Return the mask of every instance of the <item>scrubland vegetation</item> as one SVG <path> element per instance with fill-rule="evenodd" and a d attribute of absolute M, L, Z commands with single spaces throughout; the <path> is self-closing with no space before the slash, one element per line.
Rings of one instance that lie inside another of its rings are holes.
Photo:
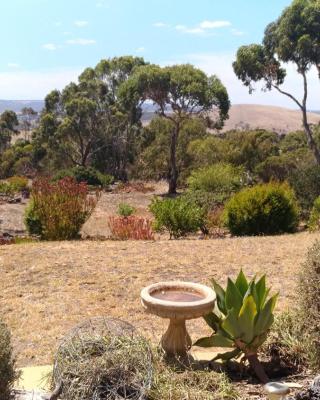
<path fill-rule="evenodd" d="M 101 387 L 115 398 L 128 398 L 126 393 L 114 389 L 116 375 L 130 380 L 130 394 L 141 379 L 141 370 L 150 382 L 143 389 L 147 399 L 249 399 L 232 385 L 233 378 L 246 379 L 252 384 L 256 376 L 263 383 L 274 377 L 276 368 L 279 377 L 319 373 L 320 316 L 317 298 L 320 294 L 320 243 L 315 241 L 320 226 L 320 126 L 310 125 L 307 114 L 308 72 L 313 67 L 319 69 L 320 6 L 317 0 L 294 0 L 279 19 L 267 26 L 262 44 L 253 44 L 239 48 L 233 67 L 236 75 L 252 93 L 255 83 L 262 82 L 265 90 L 276 90 L 293 101 L 301 112 L 302 130 L 282 135 L 262 129 L 221 132 L 230 107 L 227 89 L 216 75 L 210 76 L 189 64 L 164 67 L 151 64 L 139 57 L 126 56 L 101 60 L 96 67 L 85 69 L 76 83 L 71 83 L 60 92 L 55 90 L 48 94 L 34 130 L 26 122 L 24 138 L 14 140 L 18 133 L 18 119 L 13 111 L 5 111 L 0 117 L 0 201 L 9 202 L 18 197 L 30 198 L 25 211 L 25 224 L 32 242 L 0 249 L 4 255 L 1 303 L 4 318 L 12 328 L 25 362 L 37 356 L 29 354 L 25 347 L 30 340 L 41 361 L 49 361 L 56 337 L 61 337 L 66 327 L 85 316 L 106 312 L 137 323 L 147 336 L 158 335 L 163 322 L 149 322 L 153 317 L 143 317 L 137 305 L 140 289 L 152 280 L 184 279 L 211 282 L 217 296 L 217 307 L 204 319 L 211 331 L 197 320 L 191 330 L 197 340 L 193 345 L 209 348 L 227 347 L 227 352 L 218 354 L 206 367 L 199 370 L 180 363 L 178 369 L 172 368 L 158 352 L 143 339 L 143 347 L 132 353 L 133 345 L 125 341 L 111 341 L 114 362 L 106 352 L 107 336 L 87 338 L 71 350 L 78 351 L 71 357 L 70 349 L 57 355 L 61 370 L 61 382 L 68 382 L 61 395 L 67 400 L 92 396 L 102 400 Z M 110 197 L 122 191 L 152 193 L 154 189 L 147 181 L 167 180 L 168 192 L 148 197 L 151 201 L 142 211 L 133 204 L 121 202 L 113 215 L 108 215 L 109 241 L 80 241 L 83 226 L 93 213 L 103 193 Z M 9 333 L 6 325 L 0 324 L 0 400 L 8 400 L 16 374 Z M 302 101 L 281 88 L 286 76 L 285 64 L 294 63 L 304 91 Z M 142 125 L 143 104 L 153 105 L 156 114 L 149 124 Z M 149 374 L 140 358 L 152 353 Z M 0 244 L 16 244 L 20 239 L 0 237 Z M 217 358 L 226 362 L 212 367 Z M 23 314 L 23 330 L 17 313 Z M 119 364 L 116 372 L 110 366 L 113 362 Z M 34 112 L 29 109 L 24 114 L 34 117 Z M 220 284 L 227 276 L 227 287 Z"/>

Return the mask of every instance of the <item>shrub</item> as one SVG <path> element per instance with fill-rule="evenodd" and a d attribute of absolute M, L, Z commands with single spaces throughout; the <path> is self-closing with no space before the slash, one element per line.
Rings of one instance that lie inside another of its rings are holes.
<path fill-rule="evenodd" d="M 312 165 L 313 166 L 307 165 L 308 166 L 303 166 L 297 169 L 291 173 L 288 180 L 296 195 L 300 205 L 302 213 L 302 216 L 308 218 L 313 205 L 316 198 L 320 196 L 320 166 Z"/>
<path fill-rule="evenodd" d="M 136 211 L 135 208 L 130 205 L 126 203 L 120 203 L 118 209 L 118 214 L 123 217 L 128 217 L 130 216 Z"/>
<path fill-rule="evenodd" d="M 71 177 L 75 179 L 79 183 L 84 182 L 92 186 L 101 186 L 106 187 L 113 183 L 113 177 L 109 175 L 104 174 L 91 167 L 87 167 L 77 166 L 72 168 L 60 171 L 55 175 L 54 180 L 55 181 L 63 179 L 65 177 Z"/>
<path fill-rule="evenodd" d="M 10 197 L 14 195 L 15 191 L 12 186 L 12 185 L 5 181 L 1 181 L 0 184 L 0 193 L 1 195 L 10 196 Z"/>
<path fill-rule="evenodd" d="M 297 226 L 298 220 L 298 207 L 293 192 L 287 184 L 269 183 L 270 184 L 259 185 L 245 189 L 233 196 L 226 205 L 225 210 L 225 223 L 233 235 L 245 235 L 274 234 L 286 232 L 294 232 Z"/>
<path fill-rule="evenodd" d="M 255 168 L 255 172 L 258 176 L 263 182 L 269 182 L 273 180 L 282 182 L 288 179 L 289 174 L 293 172 L 297 168 L 297 164 L 295 159 L 289 155 L 285 154 L 280 156 L 273 156 L 269 157 L 261 163 Z"/>
<path fill-rule="evenodd" d="M 299 303 L 299 322 L 302 328 L 303 334 L 308 340 L 313 351 L 309 353 L 313 355 L 310 362 L 315 368 L 319 368 L 320 362 L 320 311 L 318 298 L 320 298 L 320 241 L 317 241 L 308 251 L 306 262 L 304 264 L 299 279 L 298 295 Z"/>
<path fill-rule="evenodd" d="M 197 232 L 203 225 L 203 211 L 194 203 L 189 201 L 183 197 L 179 197 L 175 199 L 166 199 L 162 200 L 155 198 L 150 206 L 150 210 L 153 214 L 155 218 L 155 222 L 154 226 L 157 231 L 168 231 L 170 235 L 170 239 L 174 238 L 176 239 L 190 233 Z"/>
<path fill-rule="evenodd" d="M 131 216 L 125 217 L 121 216 L 117 217 L 113 216 L 109 218 L 109 226 L 113 239 L 120 240 L 154 240 L 154 234 L 152 228 L 152 224 L 150 220 L 140 217 L 135 216 Z"/>
<path fill-rule="evenodd" d="M 308 226 L 311 231 L 316 231 L 320 229 L 320 197 L 318 197 L 315 201 L 310 216 Z"/>
<path fill-rule="evenodd" d="M 230 194 L 239 190 L 244 184 L 245 179 L 244 176 L 244 172 L 242 168 L 232 166 L 231 164 L 222 163 L 218 163 L 211 166 L 197 170 L 192 172 L 190 177 L 188 179 L 188 183 L 190 190 L 195 191 L 199 191 L 219 193 L 230 195 Z"/>
<path fill-rule="evenodd" d="M 207 348 L 212 347 L 233 348 L 233 350 L 223 354 L 219 354 L 215 359 L 229 360 L 238 357 L 243 354 L 249 362 L 258 377 L 262 382 L 266 383 L 268 379 L 257 357 L 259 349 L 266 339 L 269 330 L 274 320 L 273 312 L 278 294 L 268 298 L 270 290 L 266 286 L 265 275 L 257 282 L 253 279 L 249 282 L 241 270 L 236 280 L 232 281 L 229 277 L 226 291 L 213 279 L 213 287 L 217 297 L 217 304 L 218 310 L 214 310 L 204 318 L 207 323 L 214 332 L 211 336 L 200 339 L 194 345 Z"/>
<path fill-rule="evenodd" d="M 79 236 L 79 232 L 82 226 L 94 210 L 98 197 L 98 191 L 95 196 L 88 196 L 88 191 L 86 183 L 78 183 L 72 178 L 67 177 L 55 183 L 50 183 L 49 179 L 39 179 L 33 182 L 32 192 L 31 205 L 26 212 L 25 221 L 27 228 L 30 233 L 39 232 L 41 239 L 48 240 L 65 240 L 74 239 Z"/>
<path fill-rule="evenodd" d="M 20 192 L 27 189 L 28 187 L 28 179 L 24 177 L 18 176 L 14 176 L 9 178 L 8 177 L 7 182 L 10 184 L 14 191 L 19 192 Z"/>
<path fill-rule="evenodd" d="M 15 361 L 12 354 L 11 335 L 6 325 L 0 320 L 0 400 L 8 400 L 12 398 L 12 391 L 14 382 L 18 378 L 18 374 L 15 368 Z"/>

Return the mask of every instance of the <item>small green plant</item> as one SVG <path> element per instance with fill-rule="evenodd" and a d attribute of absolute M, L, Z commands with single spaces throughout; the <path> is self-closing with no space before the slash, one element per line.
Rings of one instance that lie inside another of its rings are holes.
<path fill-rule="evenodd" d="M 252 188 L 247 188 L 234 195 L 226 204 L 224 217 L 226 225 L 233 235 L 247 235 L 274 234 L 286 232 L 292 233 L 297 229 L 299 211 L 293 190 L 286 184 L 271 183 L 253 186 Z"/>
<path fill-rule="evenodd" d="M 154 226 L 156 231 L 168 231 L 170 235 L 170 239 L 174 238 L 176 239 L 186 235 L 187 234 L 197 232 L 203 225 L 204 214 L 201 208 L 194 203 L 189 201 L 183 197 L 179 197 L 175 199 L 167 199 L 161 200 L 157 198 L 153 200 L 150 206 L 150 210 L 153 214 L 155 218 L 155 222 Z"/>
<path fill-rule="evenodd" d="M 0 320 L 0 400 L 11 400 L 12 396 L 13 385 L 15 381 L 19 376 L 16 370 L 15 365 L 15 361 L 12 355 L 13 351 L 11 343 L 11 336 L 10 332 L 5 324 Z"/>
<path fill-rule="evenodd" d="M 5 196 L 9 196 L 10 197 L 14 195 L 15 191 L 13 187 L 9 183 L 5 181 L 1 181 L 0 184 L 0 194 Z"/>
<path fill-rule="evenodd" d="M 41 237 L 42 235 L 42 230 L 43 232 L 41 221 L 36 209 L 34 200 L 31 197 L 31 199 L 25 210 L 24 221 L 26 226 L 29 233 L 29 234 Z"/>
<path fill-rule="evenodd" d="M 320 197 L 318 197 L 315 201 L 311 212 L 309 220 L 308 225 L 310 231 L 318 231 L 320 228 Z"/>
<path fill-rule="evenodd" d="M 126 203 L 120 203 L 118 207 L 118 215 L 119 215 L 123 217 L 128 217 L 135 213 L 136 209 L 130 205 Z"/>
<path fill-rule="evenodd" d="M 14 176 L 9 178 L 8 177 L 7 181 L 12 187 L 15 192 L 20 192 L 27 189 L 28 187 L 28 179 L 24 177 L 18 176 Z"/>
<path fill-rule="evenodd" d="M 249 283 L 242 270 L 241 270 L 235 282 L 228 278 L 227 287 L 225 291 L 213 278 L 212 282 L 217 298 L 217 309 L 205 317 L 205 321 L 212 328 L 214 332 L 212 336 L 199 339 L 194 345 L 204 347 L 222 347 L 231 348 L 231 351 L 218 355 L 215 359 L 227 360 L 238 357 L 242 354 L 247 359 L 259 379 L 263 382 L 267 382 L 268 378 L 263 368 L 258 359 L 258 351 L 267 338 L 269 330 L 274 320 L 273 312 L 278 294 L 268 298 L 270 289 L 266 287 L 266 280 L 264 275 L 257 283 L 254 277 Z"/>

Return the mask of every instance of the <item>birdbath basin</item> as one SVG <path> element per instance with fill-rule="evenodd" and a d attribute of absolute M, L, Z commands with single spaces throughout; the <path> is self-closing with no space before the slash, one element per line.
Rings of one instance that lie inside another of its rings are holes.
<path fill-rule="evenodd" d="M 190 348 L 192 343 L 191 339 L 186 328 L 186 320 L 195 319 L 203 316 L 209 313 L 214 307 L 216 297 L 214 291 L 208 287 L 197 283 L 175 281 L 177 282 L 163 282 L 154 284 L 144 288 L 141 292 L 141 301 L 146 310 L 150 313 L 170 320 L 168 328 L 166 332 L 162 337 L 161 342 L 162 347 L 168 356 L 178 355 L 185 356 Z"/>

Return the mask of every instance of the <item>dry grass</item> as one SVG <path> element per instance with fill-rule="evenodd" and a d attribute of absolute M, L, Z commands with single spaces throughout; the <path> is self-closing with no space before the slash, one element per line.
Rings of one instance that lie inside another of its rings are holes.
<path fill-rule="evenodd" d="M 248 238 L 239 238 L 219 240 L 197 240 L 142 242 L 97 242 L 91 241 L 24 244 L 0 247 L 0 267 L 1 271 L 0 294 L 1 314 L 12 330 L 19 366 L 50 363 L 59 340 L 71 327 L 89 317 L 101 315 L 121 318 L 133 324 L 156 343 L 165 328 L 166 322 L 156 317 L 145 315 L 140 303 L 139 294 L 142 287 L 156 281 L 178 279 L 207 283 L 210 275 L 223 282 L 228 275 L 234 276 L 242 266 L 248 275 L 266 273 L 274 290 L 280 292 L 279 308 L 283 309 L 294 300 L 298 270 L 305 257 L 306 251 L 320 235 L 304 233 L 274 237 Z M 193 339 L 207 332 L 204 323 L 199 320 L 188 323 Z"/>

